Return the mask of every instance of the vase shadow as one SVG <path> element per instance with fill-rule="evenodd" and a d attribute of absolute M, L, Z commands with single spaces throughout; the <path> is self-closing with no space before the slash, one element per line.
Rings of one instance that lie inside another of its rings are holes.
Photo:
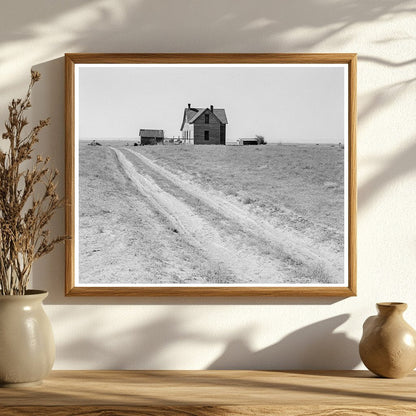
<path fill-rule="evenodd" d="M 345 323 L 349 318 L 350 314 L 341 314 L 298 329 L 285 337 L 277 343 L 257 351 L 251 349 L 247 340 L 243 338 L 232 339 L 225 348 L 221 356 L 210 364 L 206 369 L 259 369 L 294 370 L 298 369 L 307 370 L 333 370 L 349 368 L 353 368 L 360 363 L 357 341 L 350 338 L 343 332 L 335 332 L 336 328 Z"/>

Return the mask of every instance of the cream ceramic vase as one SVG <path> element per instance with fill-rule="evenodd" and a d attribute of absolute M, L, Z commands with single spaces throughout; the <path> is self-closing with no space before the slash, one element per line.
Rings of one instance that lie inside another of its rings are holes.
<path fill-rule="evenodd" d="M 55 357 L 55 346 L 51 324 L 43 308 L 42 301 L 47 297 L 48 293 L 44 291 L 28 290 L 25 295 L 5 296 L 0 296 L 0 386 L 5 387 L 21 386 L 38 384 L 45 378 L 52 368 Z"/>
<path fill-rule="evenodd" d="M 364 323 L 363 328 L 363 335 L 359 345 L 359 351 L 361 359 L 368 369 L 377 375 L 390 378 L 400 378 L 405 376 L 413 370 L 416 366 L 416 332 L 403 318 L 403 313 L 407 308 L 407 304 L 403 303 L 377 303 L 378 315 L 369 317 Z"/>

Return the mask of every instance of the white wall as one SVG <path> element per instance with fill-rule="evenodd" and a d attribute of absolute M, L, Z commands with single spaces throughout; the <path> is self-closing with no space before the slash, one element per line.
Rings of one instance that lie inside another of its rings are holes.
<path fill-rule="evenodd" d="M 363 320 L 375 311 L 376 301 L 404 301 L 410 304 L 405 318 L 416 327 L 416 99 L 415 4 L 413 0 L 337 0 L 238 0 L 145 0 L 72 0 L 68 1 L 42 0 L 2 0 L 0 8 L 0 120 L 5 119 L 8 100 L 23 95 L 31 66 L 42 72 L 42 81 L 37 85 L 33 101 L 33 119 L 52 116 L 53 125 L 43 132 L 39 149 L 50 155 L 60 171 L 64 172 L 64 76 L 63 53 L 68 52 L 358 52 L 358 194 L 358 297 L 346 299 L 303 298 L 249 299 L 223 299 L 174 298 L 170 299 L 64 298 L 64 252 L 63 246 L 39 261 L 34 270 L 34 286 L 50 291 L 45 307 L 53 323 L 57 346 L 56 369 L 126 368 L 133 369 L 280 368 L 306 369 L 310 368 L 347 369 L 361 367 L 357 349 Z M 62 233 L 64 229 L 62 211 L 54 220 L 55 231 Z"/>

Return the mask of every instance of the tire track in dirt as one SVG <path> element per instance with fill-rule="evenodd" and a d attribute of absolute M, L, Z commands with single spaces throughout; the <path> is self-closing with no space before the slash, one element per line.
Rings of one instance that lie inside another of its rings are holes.
<path fill-rule="evenodd" d="M 341 284 L 342 277 L 343 263 L 338 254 L 321 247 L 317 248 L 315 243 L 305 236 L 296 235 L 288 230 L 273 226 L 260 218 L 253 215 L 245 209 L 222 197 L 215 193 L 202 189 L 199 185 L 183 180 L 177 175 L 164 168 L 138 152 L 130 149 L 124 149 L 136 157 L 144 164 L 187 193 L 191 196 L 199 200 L 224 217 L 235 222 L 241 226 L 248 232 L 259 239 L 263 239 L 272 244 L 280 253 L 283 258 L 288 257 L 307 266 L 322 266 L 329 277 Z"/>
<path fill-rule="evenodd" d="M 243 247 L 234 247 L 229 241 L 225 241 L 214 227 L 201 217 L 188 205 L 158 186 L 154 180 L 139 173 L 131 162 L 125 156 L 121 150 L 111 147 L 115 153 L 125 174 L 133 183 L 141 195 L 145 197 L 155 209 L 169 221 L 173 229 L 187 239 L 188 243 L 207 254 L 212 261 L 214 265 L 219 265 L 231 271 L 235 277 L 235 281 L 228 283 L 243 283 L 258 282 L 262 276 L 262 283 L 270 284 L 283 283 L 284 272 L 288 273 L 286 267 L 278 260 L 266 259 L 262 256 L 256 255 Z"/>

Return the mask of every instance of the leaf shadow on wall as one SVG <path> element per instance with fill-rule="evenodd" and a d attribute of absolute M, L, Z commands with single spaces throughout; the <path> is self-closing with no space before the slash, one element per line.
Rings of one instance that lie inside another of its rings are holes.
<path fill-rule="evenodd" d="M 138 324 L 128 329 L 120 327 L 120 323 L 112 322 L 110 316 L 105 329 L 93 321 L 100 318 L 91 313 L 90 320 L 83 321 L 60 310 L 55 318 L 61 321 L 60 327 L 71 328 L 71 341 L 65 344 L 64 337 L 58 337 L 60 342 L 57 346 L 58 358 L 61 363 L 71 362 L 82 368 L 133 369 L 172 368 L 172 362 L 175 368 L 192 367 L 201 360 L 201 350 L 209 357 L 216 354 L 206 351 L 207 346 L 220 344 L 225 346 L 223 352 L 204 368 L 209 370 L 218 369 L 286 370 L 353 369 L 360 361 L 358 350 L 358 343 L 343 332 L 335 332 L 337 328 L 345 323 L 350 318 L 349 314 L 338 315 L 306 326 L 293 332 L 274 344 L 256 351 L 248 346 L 253 336 L 253 327 L 240 328 L 234 335 L 215 335 L 202 329 L 189 328 L 181 317 L 168 312 L 150 320 L 142 325 Z M 180 351 L 187 350 L 186 363 L 172 361 L 172 355 L 176 355 L 179 347 Z M 73 321 L 79 321 L 80 327 L 72 328 Z"/>
<path fill-rule="evenodd" d="M 237 338 L 229 341 L 221 356 L 211 363 L 207 369 L 277 369 L 286 370 L 300 368 L 304 370 L 313 369 L 338 369 L 353 368 L 361 362 L 358 353 L 358 343 L 341 332 L 334 332 L 337 328 L 348 320 L 350 314 L 342 314 L 312 324 L 299 329 L 284 337 L 281 341 L 258 351 L 253 351 L 245 338 Z"/>
<path fill-rule="evenodd" d="M 353 26 L 414 12 L 414 8 L 409 0 L 380 0 L 376 3 L 371 0 L 340 2 L 334 8 L 330 1 L 308 0 L 279 1 L 265 0 L 255 2 L 244 0 L 238 2 L 221 0 L 203 1 L 175 0 L 175 7 L 166 7 L 166 0 L 143 1 L 127 0 L 116 2 L 101 0 L 59 2 L 48 0 L 38 0 L 35 7 L 23 7 L 20 1 L 10 2 L 0 17 L 0 65 L 15 62 L 29 66 L 43 61 L 44 57 L 59 56 L 63 51 L 70 52 L 256 52 L 309 52 L 332 37 L 341 49 L 345 42 L 345 32 Z M 19 80 L 14 77 L 13 66 L 10 66 L 10 74 L 5 84 L 0 83 L 0 97 L 5 89 L 18 84 Z M 1 45 L 6 47 L 7 62 L 1 55 Z M 15 52 L 9 47 L 16 44 Z"/>
<path fill-rule="evenodd" d="M 358 207 L 363 208 L 385 187 L 390 183 L 416 170 L 416 137 L 409 146 L 383 163 L 382 169 L 375 175 L 365 183 L 358 188 Z"/>
<path fill-rule="evenodd" d="M 113 320 L 109 315 L 105 328 L 100 323 L 100 316 L 90 313 L 88 321 L 83 320 L 82 311 L 78 319 L 77 314 L 70 316 L 64 312 L 58 312 L 56 318 L 60 323 L 60 327 L 67 321 L 66 328 L 72 327 L 73 322 L 79 320 L 82 327 L 72 328 L 71 342 L 65 342 L 64 337 L 58 338 L 57 351 L 57 359 L 63 363 L 74 363 L 81 368 L 97 369 L 104 368 L 109 370 L 169 368 L 172 364 L 172 357 L 169 351 L 179 345 L 193 342 L 210 344 L 215 339 L 211 336 L 206 334 L 202 331 L 191 330 L 183 327 L 182 320 L 171 313 L 167 313 L 160 316 L 147 319 L 144 324 L 140 324 L 141 316 L 137 316 L 137 324 L 126 328 L 119 322 L 117 316 Z"/>

